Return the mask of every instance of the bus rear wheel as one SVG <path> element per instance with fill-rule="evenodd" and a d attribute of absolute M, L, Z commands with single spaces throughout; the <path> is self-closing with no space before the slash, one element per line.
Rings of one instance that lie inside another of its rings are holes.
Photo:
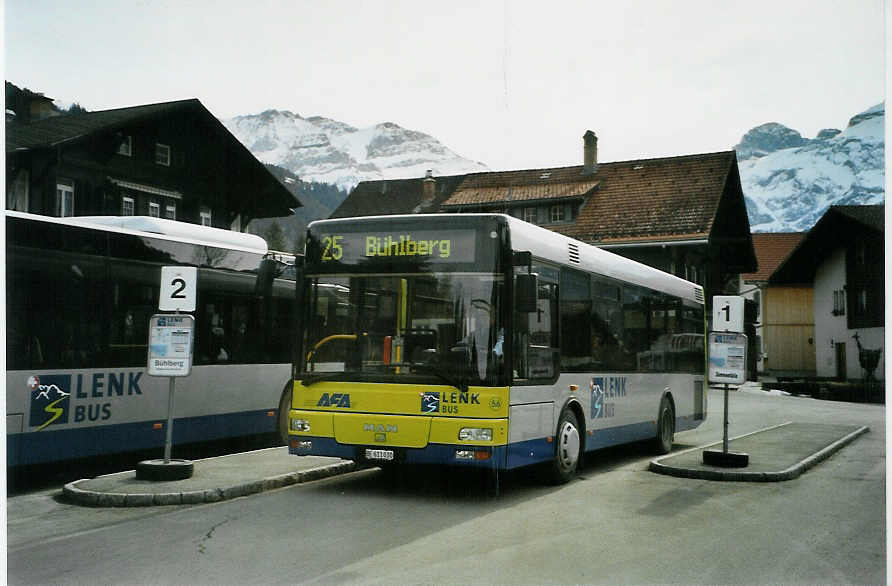
<path fill-rule="evenodd" d="M 581 451 L 581 436 L 577 419 L 574 413 L 566 408 L 561 414 L 558 424 L 555 440 L 555 451 L 551 469 L 551 481 L 555 484 L 565 484 L 575 476 L 579 463 Z"/>
<path fill-rule="evenodd" d="M 671 451 L 674 439 L 675 425 L 675 414 L 673 406 L 669 398 L 664 396 L 661 401 L 657 426 L 657 434 L 654 438 L 653 443 L 656 452 L 660 454 L 667 454 Z"/>

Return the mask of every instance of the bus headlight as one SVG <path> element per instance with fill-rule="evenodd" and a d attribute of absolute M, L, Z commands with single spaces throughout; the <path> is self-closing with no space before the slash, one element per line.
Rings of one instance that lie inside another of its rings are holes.
<path fill-rule="evenodd" d="M 291 430 L 299 432 L 310 432 L 310 424 L 308 420 L 304 419 L 291 419 Z"/>
<path fill-rule="evenodd" d="M 492 428 L 461 428 L 458 436 L 460 441 L 492 441 L 493 436 L 493 432 Z"/>

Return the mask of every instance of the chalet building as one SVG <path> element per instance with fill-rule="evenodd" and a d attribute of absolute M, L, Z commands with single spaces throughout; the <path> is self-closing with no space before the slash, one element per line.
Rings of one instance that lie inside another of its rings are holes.
<path fill-rule="evenodd" d="M 6 121 L 29 122 L 60 115 L 60 112 L 53 103 L 53 99 L 42 94 L 18 87 L 7 81 L 5 87 Z"/>
<path fill-rule="evenodd" d="M 752 235 L 758 266 L 758 271 L 741 274 L 740 295 L 752 302 L 755 315 L 754 333 L 756 337 L 755 352 L 756 366 L 759 375 L 771 377 L 815 377 L 813 289 L 811 285 L 769 285 L 770 276 L 804 238 L 806 233 L 757 233 Z"/>
<path fill-rule="evenodd" d="M 769 286 L 790 286 L 813 287 L 814 352 L 817 377 L 845 381 L 884 380 L 885 365 L 884 290 L 884 205 L 863 206 L 831 206 L 797 247 L 769 278 Z"/>
<path fill-rule="evenodd" d="M 17 113 L 6 124 L 6 209 L 52 216 L 119 215 L 145 215 L 240 231 L 254 218 L 286 216 L 302 204 L 196 99 L 190 99 L 109 110 L 31 119 Z M 26 98 L 17 105 L 24 111 L 33 112 Z"/>
<path fill-rule="evenodd" d="M 757 265 L 734 151 L 664 158 L 605 163 L 597 161 L 597 137 L 589 130 L 583 137 L 583 165 L 531 170 L 478 173 L 464 175 L 410 179 L 361 182 L 331 217 L 344 217 L 386 214 L 460 212 L 503 212 L 704 285 L 709 304 L 713 294 L 737 294 L 740 273 L 756 271 Z"/>

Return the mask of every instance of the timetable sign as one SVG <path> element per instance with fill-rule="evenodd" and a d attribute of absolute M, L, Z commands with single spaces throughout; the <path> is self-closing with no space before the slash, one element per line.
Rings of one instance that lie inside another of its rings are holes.
<path fill-rule="evenodd" d="M 747 335 L 736 333 L 710 332 L 708 338 L 709 357 L 708 364 L 708 379 L 711 384 L 718 383 L 735 384 L 739 385 L 746 382 L 747 344 Z"/>
<path fill-rule="evenodd" d="M 148 374 L 152 376 L 170 376 L 177 377 L 188 376 L 191 371 L 193 352 L 194 328 L 195 318 L 190 315 L 170 315 L 156 314 L 151 317 L 149 326 L 148 357 Z"/>

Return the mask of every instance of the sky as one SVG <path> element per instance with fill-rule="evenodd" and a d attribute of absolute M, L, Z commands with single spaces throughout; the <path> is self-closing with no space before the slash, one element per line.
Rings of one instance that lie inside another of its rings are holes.
<path fill-rule="evenodd" d="M 225 118 L 276 109 L 331 118 L 362 128 L 386 121 L 432 135 L 456 153 L 498 171 L 582 164 L 582 136 L 589 128 L 598 135 L 600 162 L 723 151 L 733 148 L 747 130 L 766 122 L 779 122 L 811 138 L 824 128 L 844 129 L 850 117 L 885 100 L 887 8 L 882 0 L 756 0 L 725 2 L 691 0 L 483 1 L 290 1 L 6 0 L 4 7 L 4 79 L 66 103 L 76 102 L 90 111 L 197 97 L 216 117 Z"/>

